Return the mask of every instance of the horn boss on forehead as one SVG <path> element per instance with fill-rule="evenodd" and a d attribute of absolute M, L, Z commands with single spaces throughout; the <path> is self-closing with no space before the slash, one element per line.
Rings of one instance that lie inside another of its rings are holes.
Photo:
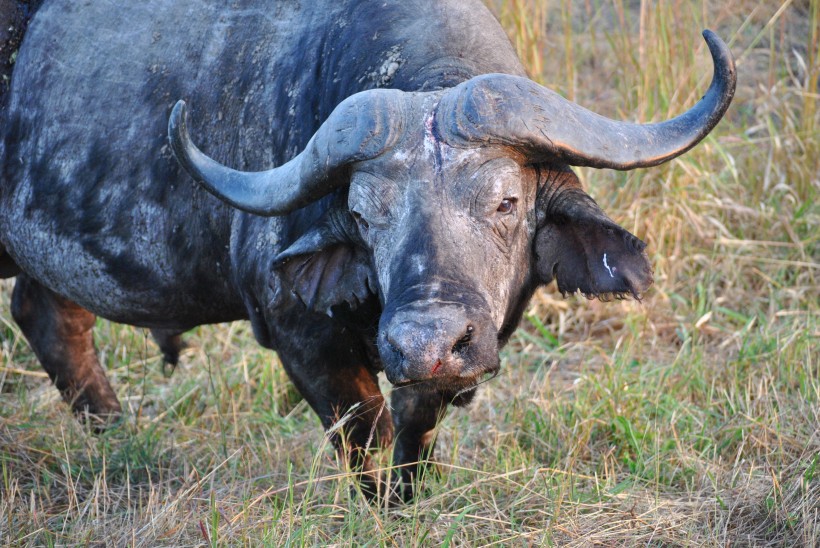
<path fill-rule="evenodd" d="M 452 146 L 474 146 L 478 143 L 504 145 L 522 149 L 535 161 L 559 161 L 570 165 L 626 170 L 657 165 L 679 156 L 694 146 L 707 135 L 723 116 L 734 95 L 736 80 L 734 61 L 728 48 L 713 32 L 707 30 L 702 33 L 713 57 L 714 77 L 706 94 L 692 109 L 673 119 L 655 124 L 638 124 L 611 120 L 587 110 L 526 78 L 500 74 L 478 76 L 453 88 L 442 98 L 437 115 L 439 131 Z"/>

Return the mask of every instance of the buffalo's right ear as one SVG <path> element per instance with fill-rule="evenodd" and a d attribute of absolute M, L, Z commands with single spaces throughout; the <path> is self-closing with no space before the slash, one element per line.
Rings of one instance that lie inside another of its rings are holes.
<path fill-rule="evenodd" d="M 284 279 L 285 283 L 309 310 L 329 314 L 332 307 L 346 303 L 353 310 L 375 293 L 376 284 L 368 253 L 359 240 L 354 222 L 348 210 L 346 199 L 337 198 L 326 212 L 297 240 L 275 258 L 273 267 Z"/>
<path fill-rule="evenodd" d="M 534 249 L 538 282 L 545 284 L 556 278 L 559 290 L 564 294 L 579 291 L 589 297 L 603 298 L 630 295 L 637 299 L 653 282 L 651 266 L 644 251 L 645 243 L 609 219 L 590 196 L 583 191 L 577 177 L 568 169 L 544 168 L 539 173 L 539 195 L 536 202 L 537 226 Z"/>

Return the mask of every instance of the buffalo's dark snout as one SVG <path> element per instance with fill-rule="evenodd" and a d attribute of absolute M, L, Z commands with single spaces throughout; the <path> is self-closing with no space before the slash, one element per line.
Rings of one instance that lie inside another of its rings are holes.
<path fill-rule="evenodd" d="M 488 318 L 471 318 L 465 308 L 458 306 L 443 306 L 432 310 L 411 306 L 403 309 L 390 316 L 380 331 L 379 348 L 388 379 L 394 384 L 428 381 L 440 386 L 449 382 L 461 385 L 477 382 L 481 376 L 498 368 L 497 349 L 497 337 Z"/>
<path fill-rule="evenodd" d="M 425 322 L 409 318 L 394 322 L 386 331 L 386 341 L 399 360 L 404 374 L 409 380 L 426 380 L 434 376 L 458 375 L 457 362 L 460 353 L 466 350 L 471 341 L 474 328 L 460 313 L 452 316 L 438 318 Z"/>

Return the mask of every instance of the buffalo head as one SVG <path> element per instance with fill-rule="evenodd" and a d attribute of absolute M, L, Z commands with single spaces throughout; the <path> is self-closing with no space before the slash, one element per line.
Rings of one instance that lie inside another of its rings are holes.
<path fill-rule="evenodd" d="M 418 383 L 451 394 L 471 388 L 484 376 L 498 371 L 498 349 L 514 328 L 534 288 L 555 278 L 562 293 L 580 292 L 588 296 L 639 296 L 653 281 L 642 241 L 611 221 L 581 187 L 568 165 L 626 170 L 660 164 L 685 152 L 708 134 L 726 110 L 734 92 L 735 73 L 727 47 L 712 33 L 704 32 L 715 64 L 715 77 L 705 97 L 687 113 L 663 123 L 643 125 L 613 121 L 597 115 L 524 78 L 498 74 L 478 76 L 446 90 L 412 93 L 395 90 L 369 90 L 349 97 L 339 105 L 309 141 L 304 151 L 282 166 L 263 172 L 249 173 L 232 170 L 208 158 L 191 143 L 185 125 L 184 102 L 176 104 L 168 129 L 174 153 L 186 170 L 216 196 L 242 210 L 261 215 L 285 215 L 339 189 L 338 196 L 319 222 L 277 257 L 275 267 L 307 307 L 324 312 L 346 303 L 353 308 L 374 295 L 382 305 L 376 341 L 386 375 L 393 384 Z"/>

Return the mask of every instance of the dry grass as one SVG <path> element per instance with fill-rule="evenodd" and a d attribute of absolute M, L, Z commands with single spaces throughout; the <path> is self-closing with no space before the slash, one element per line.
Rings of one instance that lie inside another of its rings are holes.
<path fill-rule="evenodd" d="M 444 477 L 426 482 L 427 497 L 398 510 L 375 509 L 350 492 L 354 483 L 340 468 L 308 407 L 295 396 L 275 358 L 258 348 L 245 324 L 202 327 L 189 336 L 192 347 L 172 380 L 161 376 L 158 351 L 142 331 L 100 321 L 96 341 L 128 413 L 125 426 L 97 438 L 86 433 L 67 413 L 3 306 L 0 378 L 0 540 L 11 545 L 129 545 L 154 546 L 259 544 L 480 545 L 820 545 L 820 284 L 820 111 L 820 14 L 817 0 L 785 2 L 675 0 L 666 2 L 496 0 L 493 4 L 535 78 L 602 114 L 645 121 L 661 120 L 690 106 L 708 86 L 709 60 L 699 32 L 708 26 L 730 41 L 738 62 L 739 84 L 735 102 L 715 132 L 693 151 L 663 167 L 627 173 L 580 170 L 586 185 L 611 216 L 648 242 L 657 282 L 642 303 L 563 300 L 548 288 L 537 296 L 521 329 L 503 355 L 506 368 L 468 409 L 451 413 L 441 429 L 439 448 Z"/>

